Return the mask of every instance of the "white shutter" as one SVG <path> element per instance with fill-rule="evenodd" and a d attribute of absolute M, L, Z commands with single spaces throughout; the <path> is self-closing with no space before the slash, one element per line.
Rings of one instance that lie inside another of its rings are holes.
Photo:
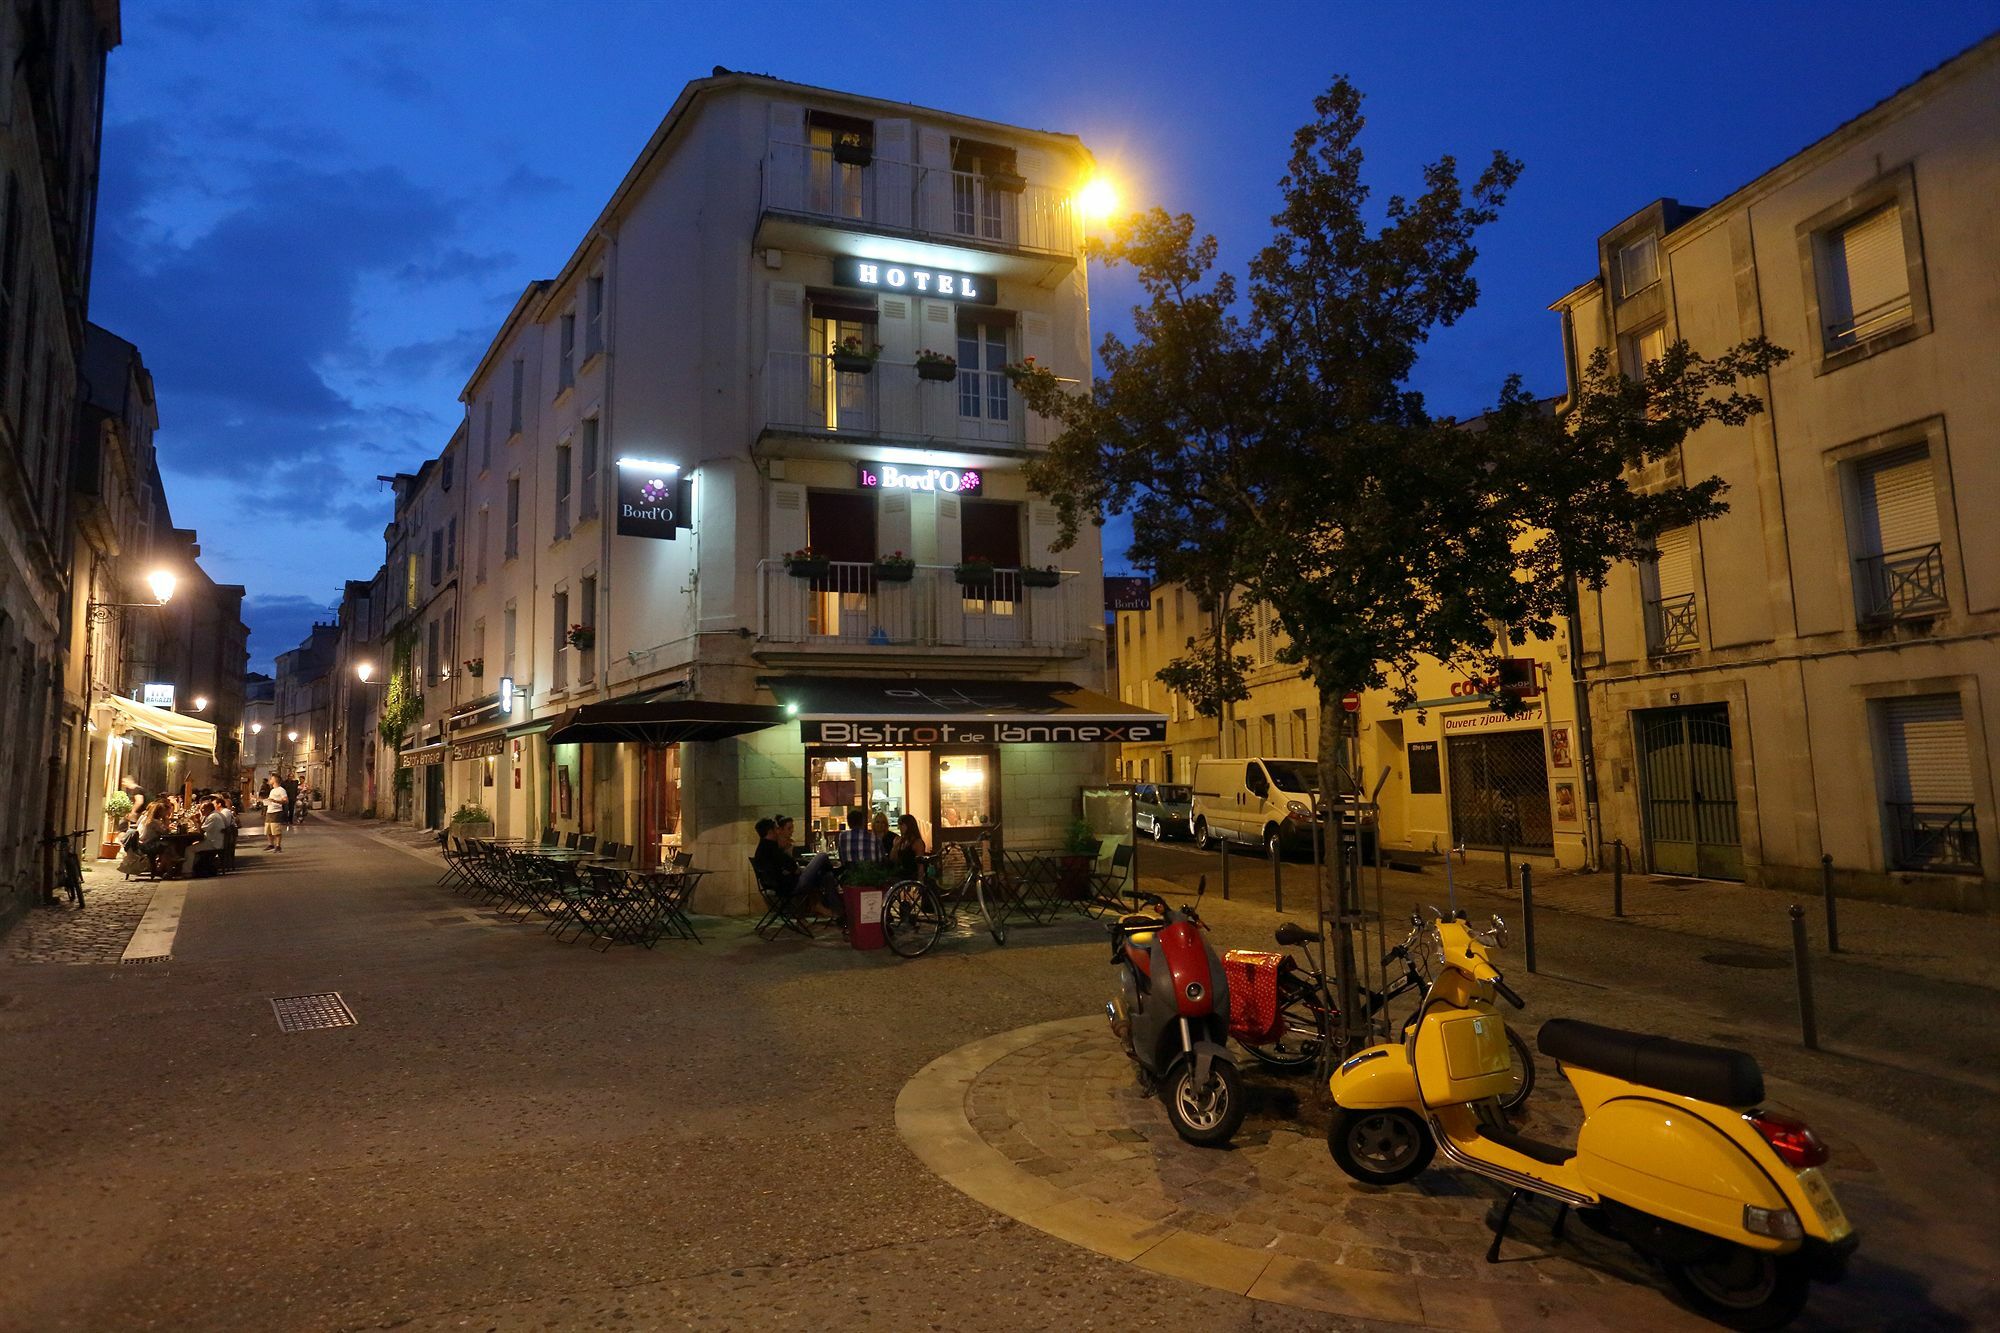
<path fill-rule="evenodd" d="M 806 501 L 806 486 L 794 483 L 771 482 L 769 497 L 769 539 L 768 556 L 773 559 L 808 545 Z"/>
<path fill-rule="evenodd" d="M 798 426 L 812 422 L 812 367 L 806 352 L 806 298 L 802 283 L 773 281 L 767 285 L 766 338 L 767 353 L 763 370 L 766 418 L 769 423 Z"/>
<path fill-rule="evenodd" d="M 918 197 L 919 215 L 915 222 L 919 230 L 935 233 L 950 233 L 952 229 L 951 137 L 942 130 L 920 126 L 917 131 Z"/>
<path fill-rule="evenodd" d="M 767 208 L 801 212 L 805 200 L 810 156 L 805 146 L 804 108 L 798 104 L 774 102 L 768 106 L 768 138 L 765 165 L 764 197 Z"/>
<path fill-rule="evenodd" d="M 1054 371 L 1057 367 L 1055 363 L 1052 320 L 1046 313 L 1024 312 L 1021 317 L 1021 353 L 1024 360 L 1032 358 L 1037 366 Z M 1025 421 L 1026 441 L 1032 445 L 1046 444 L 1054 433 L 1050 421 L 1036 414 L 1028 413 Z M 1026 411 L 1016 401 L 1017 411 Z"/>
<path fill-rule="evenodd" d="M 1957 695 L 1934 695 L 1892 699 L 1884 704 L 1891 780 L 1896 789 L 1891 799 L 1924 804 L 1970 804 L 1973 799 L 1970 762 L 1960 699 Z"/>
<path fill-rule="evenodd" d="M 936 525 L 936 562 L 943 565 L 956 565 L 962 557 L 960 502 L 956 497 L 941 495 L 937 497 Z"/>
<path fill-rule="evenodd" d="M 1835 239 L 1835 300 L 1830 321 L 1838 332 L 1864 338 L 1901 320 L 1909 311 L 1909 288 L 1899 207 L 1891 204 L 1843 228 Z"/>
<path fill-rule="evenodd" d="M 956 437 L 958 430 L 958 392 L 955 384 L 919 381 L 916 391 L 921 408 L 921 433 L 928 437 L 948 440 Z M 919 315 L 916 332 L 917 348 L 957 357 L 957 312 L 953 302 L 921 298 L 917 303 Z"/>
<path fill-rule="evenodd" d="M 1053 503 L 1037 500 L 1029 504 L 1028 540 L 1025 557 L 1028 564 L 1035 567 L 1044 567 L 1051 564 L 1062 564 L 1053 547 L 1060 533 L 1057 511 Z"/>
<path fill-rule="evenodd" d="M 879 554 L 886 555 L 898 552 L 910 557 L 914 550 L 910 496 L 906 493 L 885 493 L 879 496 L 877 525 Z"/>
<path fill-rule="evenodd" d="M 1939 543 L 1940 531 L 1931 461 L 1927 448 L 1920 447 L 1864 463 L 1859 478 L 1867 555 L 1884 555 Z"/>
<path fill-rule="evenodd" d="M 1692 594 L 1695 590 L 1694 561 L 1694 531 L 1692 527 L 1681 527 L 1661 532 L 1656 542 L 1658 598 L 1663 601 Z"/>
<path fill-rule="evenodd" d="M 875 192 L 876 220 L 886 226 L 907 228 L 911 225 L 915 176 L 912 164 L 914 156 L 914 127 L 909 120 L 877 120 L 875 124 L 874 158 L 871 170 Z"/>

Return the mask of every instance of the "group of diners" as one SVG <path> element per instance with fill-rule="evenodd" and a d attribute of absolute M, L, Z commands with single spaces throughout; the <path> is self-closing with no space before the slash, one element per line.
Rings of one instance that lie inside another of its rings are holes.
<path fill-rule="evenodd" d="M 118 870 L 128 877 L 174 878 L 186 873 L 199 879 L 234 869 L 240 806 L 240 798 L 229 792 L 197 793 L 191 801 L 169 794 L 141 807 L 139 815 L 121 837 Z"/>
<path fill-rule="evenodd" d="M 840 867 L 865 863 L 889 864 L 906 877 L 917 877 L 928 849 L 917 820 L 910 814 L 901 815 L 893 832 L 886 812 L 870 813 L 858 806 L 848 811 L 847 826 L 836 834 L 832 853 L 822 850 L 803 857 L 794 845 L 794 819 L 783 812 L 758 820 L 755 827 L 759 840 L 751 859 L 757 880 L 787 898 L 787 905 L 808 921 L 843 922 L 845 913 L 839 882 Z"/>

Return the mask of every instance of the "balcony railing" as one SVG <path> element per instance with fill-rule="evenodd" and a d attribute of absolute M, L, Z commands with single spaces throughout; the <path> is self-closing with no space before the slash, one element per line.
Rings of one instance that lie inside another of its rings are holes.
<path fill-rule="evenodd" d="M 1940 544 L 1932 544 L 1859 558 L 1857 562 L 1864 613 L 1871 620 L 1889 620 L 1941 611 L 1948 607 Z"/>
<path fill-rule="evenodd" d="M 1047 185 L 1029 184 L 1018 190 L 1003 189 L 981 175 L 875 157 L 866 167 L 836 162 L 831 148 L 772 140 L 767 147 L 763 187 L 765 210 L 875 226 L 949 244 L 974 244 L 1074 258 L 1080 245 L 1074 199 L 1066 192 Z"/>
<path fill-rule="evenodd" d="M 1831 348 L 1838 349 L 1849 347 L 1891 330 L 1909 321 L 1912 314 L 1911 296 L 1905 293 L 1888 301 L 1855 313 L 1847 320 L 1827 323 L 1826 330 L 1828 343 Z"/>
<path fill-rule="evenodd" d="M 1029 415 L 1017 392 L 1002 373 L 960 369 L 955 380 L 931 381 L 918 378 L 915 363 L 878 359 L 866 374 L 839 370 L 829 355 L 805 352 L 769 352 L 766 357 L 763 378 L 766 429 L 846 436 L 955 440 L 969 446 L 988 444 L 1011 446 L 1044 442 L 1044 422 Z"/>
<path fill-rule="evenodd" d="M 760 641 L 818 649 L 977 648 L 1057 653 L 1081 650 L 1088 642 L 1091 621 L 1079 578 L 1065 571 L 1056 587 L 1024 587 L 1020 570 L 996 570 L 991 586 L 960 587 L 953 566 L 918 565 L 906 582 L 882 578 L 872 563 L 831 562 L 823 573 L 808 577 L 792 574 L 780 560 L 760 561 Z"/>
<path fill-rule="evenodd" d="M 1648 602 L 1655 655 L 1673 655 L 1692 651 L 1700 646 L 1700 634 L 1694 595 L 1690 593 Z"/>
<path fill-rule="evenodd" d="M 1896 869 L 1945 873 L 1977 874 L 1981 871 L 1980 849 L 1973 807 L 1968 804 L 1946 803 L 1887 803 L 1889 820 L 1894 840 L 1893 859 Z"/>

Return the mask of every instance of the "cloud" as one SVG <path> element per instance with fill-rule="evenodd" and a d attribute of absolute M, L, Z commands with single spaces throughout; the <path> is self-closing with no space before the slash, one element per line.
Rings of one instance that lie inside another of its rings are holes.
<path fill-rule="evenodd" d="M 250 629 L 250 660 L 252 668 L 269 670 L 278 654 L 291 650 L 307 637 L 314 623 L 330 621 L 337 615 L 337 602 L 322 603 L 305 595 L 247 595 L 243 603 L 243 621 Z"/>
<path fill-rule="evenodd" d="M 503 198 L 515 200 L 544 197 L 566 192 L 572 188 L 570 183 L 559 178 L 537 172 L 524 164 L 517 164 L 500 182 L 498 192 Z"/>
<path fill-rule="evenodd" d="M 378 50 L 371 50 L 341 60 L 342 69 L 359 82 L 403 101 L 426 101 L 434 96 L 436 89 L 428 75 L 395 53 Z"/>

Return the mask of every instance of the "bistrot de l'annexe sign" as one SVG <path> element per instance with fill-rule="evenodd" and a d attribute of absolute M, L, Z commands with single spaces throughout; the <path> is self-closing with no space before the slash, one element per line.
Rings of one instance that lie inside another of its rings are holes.
<path fill-rule="evenodd" d="M 674 540 L 677 530 L 691 528 L 692 483 L 677 464 L 642 458 L 622 458 L 617 461 L 616 531 L 619 535 Z"/>
<path fill-rule="evenodd" d="M 834 260 L 835 281 L 837 285 L 871 291 L 931 297 L 980 304 L 992 304 L 996 299 L 995 283 L 986 276 L 956 271 L 852 257 L 841 257 Z"/>

